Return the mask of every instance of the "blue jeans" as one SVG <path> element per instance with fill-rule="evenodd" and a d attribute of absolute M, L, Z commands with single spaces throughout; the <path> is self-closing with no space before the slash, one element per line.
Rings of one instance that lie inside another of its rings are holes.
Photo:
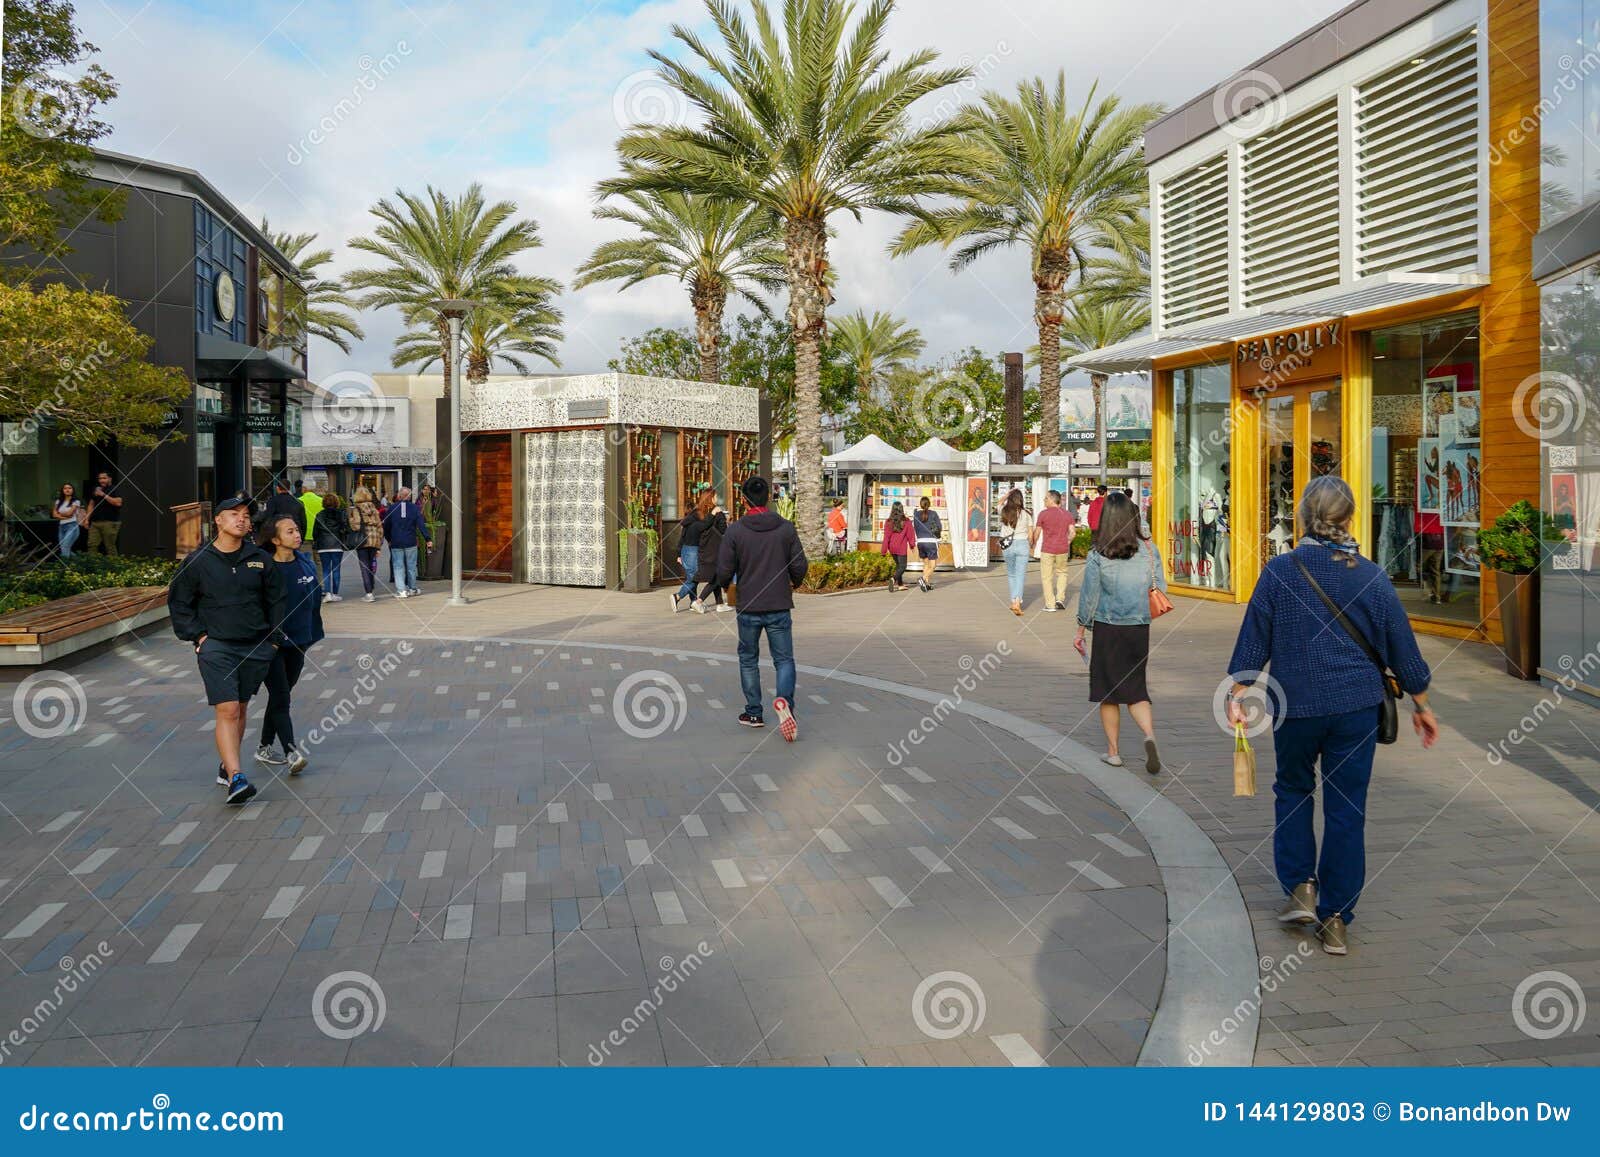
<path fill-rule="evenodd" d="M 394 584 L 399 591 L 416 590 L 418 549 L 415 545 L 410 547 L 391 547 L 391 562 L 393 573 Z"/>
<path fill-rule="evenodd" d="M 321 561 L 322 571 L 322 586 L 326 594 L 338 594 L 340 590 L 340 576 L 343 551 L 322 551 L 317 555 Z"/>
<path fill-rule="evenodd" d="M 1026 570 L 1029 560 L 1030 552 L 1026 541 L 1018 539 L 1002 553 L 1007 574 L 1010 599 L 1015 602 L 1021 602 L 1024 593 Z"/>
<path fill-rule="evenodd" d="M 760 636 L 765 630 L 770 654 L 776 670 L 777 696 L 786 699 L 793 706 L 796 678 L 796 669 L 793 650 L 791 611 L 783 611 L 738 614 L 738 653 L 741 685 L 745 700 L 745 711 L 758 718 L 762 717 L 763 705 L 758 661 Z"/>
<path fill-rule="evenodd" d="M 1286 895 L 1302 882 L 1318 883 L 1317 914 L 1320 920 L 1338 914 L 1349 924 L 1365 881 L 1364 830 L 1366 803 L 1376 745 L 1379 708 L 1371 707 L 1347 713 L 1283 720 L 1273 735 L 1276 756 L 1274 856 L 1276 874 Z M 1314 797 L 1319 757 L 1323 792 L 1324 833 L 1319 861 L 1314 828 Z"/>
<path fill-rule="evenodd" d="M 59 521 L 58 526 L 58 549 L 62 558 L 71 557 L 72 548 L 78 537 L 81 529 L 75 519 Z"/>
<path fill-rule="evenodd" d="M 682 546 L 680 550 L 679 560 L 684 572 L 684 579 L 677 592 L 677 598 L 692 597 L 695 591 L 696 579 L 699 563 L 699 546 Z"/>

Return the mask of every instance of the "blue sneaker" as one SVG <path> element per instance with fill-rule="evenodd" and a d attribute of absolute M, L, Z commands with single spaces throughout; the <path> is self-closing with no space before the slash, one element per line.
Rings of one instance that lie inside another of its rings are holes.
<path fill-rule="evenodd" d="M 249 783 L 241 771 L 233 775 L 229 783 L 227 801 L 228 805 L 242 805 L 257 794 L 257 790 L 255 786 Z"/>

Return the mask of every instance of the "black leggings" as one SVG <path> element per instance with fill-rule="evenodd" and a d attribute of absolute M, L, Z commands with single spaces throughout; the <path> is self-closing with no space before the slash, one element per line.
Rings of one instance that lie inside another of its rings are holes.
<path fill-rule="evenodd" d="M 904 585 L 904 578 L 907 568 L 907 555 L 903 553 L 897 553 L 892 555 L 895 564 L 894 583 L 897 587 Z"/>
<path fill-rule="evenodd" d="M 292 643 L 285 643 L 275 654 L 265 681 L 269 696 L 264 718 L 260 742 L 260 747 L 270 747 L 276 738 L 286 752 L 294 745 L 294 734 L 291 716 L 291 691 L 302 673 L 306 659 L 305 651 Z"/>
<path fill-rule="evenodd" d="M 708 595 L 714 595 L 715 604 L 721 606 L 723 602 L 722 588 L 714 581 L 709 581 L 702 586 L 697 597 L 702 603 Z"/>
<path fill-rule="evenodd" d="M 357 549 L 360 572 L 365 593 L 370 594 L 374 593 L 379 548 L 362 546 Z"/>

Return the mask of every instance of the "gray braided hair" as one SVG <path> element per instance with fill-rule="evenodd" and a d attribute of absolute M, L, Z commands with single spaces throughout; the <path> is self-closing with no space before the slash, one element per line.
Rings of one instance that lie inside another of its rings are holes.
<path fill-rule="evenodd" d="M 1355 497 L 1348 483 L 1336 475 L 1321 475 L 1308 482 L 1302 496 L 1297 513 L 1303 534 L 1334 544 L 1351 544 L 1355 542 L 1349 528 L 1356 509 Z"/>

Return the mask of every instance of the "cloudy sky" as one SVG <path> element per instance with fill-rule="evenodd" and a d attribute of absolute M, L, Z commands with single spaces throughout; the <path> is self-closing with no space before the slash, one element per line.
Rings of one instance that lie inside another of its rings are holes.
<path fill-rule="evenodd" d="M 79 23 L 122 88 L 106 117 L 115 127 L 108 147 L 197 169 L 253 218 L 266 214 L 276 227 L 315 231 L 336 249 L 338 270 L 355 267 L 343 242 L 370 229 L 369 205 L 398 187 L 420 191 L 429 183 L 454 193 L 478 179 L 492 198 L 511 198 L 540 224 L 545 244 L 525 262 L 530 269 L 570 281 L 573 268 L 618 227 L 591 218 L 594 182 L 612 174 L 619 126 L 673 112 L 671 98 L 649 74 L 648 48 L 672 50 L 671 25 L 706 26 L 702 0 L 584 0 L 317 2 L 310 0 L 77 0 Z M 1343 6 L 1342 0 L 995 0 L 902 0 L 890 30 L 896 52 L 928 47 L 978 71 L 980 86 L 1011 88 L 1022 78 L 1065 70 L 1070 90 L 1082 95 L 1093 83 L 1130 101 L 1183 102 Z M 928 339 L 930 357 L 973 343 L 995 352 L 1032 345 L 1031 290 L 1023 253 L 997 254 L 956 276 L 933 251 L 895 262 L 884 254 L 893 221 L 841 219 L 833 250 L 839 311 L 888 309 L 913 321 Z M 681 325 L 689 318 L 686 293 L 665 280 L 621 293 L 603 285 L 565 295 L 566 334 L 561 363 L 570 372 L 603 369 L 622 338 L 656 324 Z M 392 314 L 363 315 L 368 338 L 350 357 L 320 342 L 310 351 L 314 379 L 343 369 L 384 370 L 399 326 Z"/>

